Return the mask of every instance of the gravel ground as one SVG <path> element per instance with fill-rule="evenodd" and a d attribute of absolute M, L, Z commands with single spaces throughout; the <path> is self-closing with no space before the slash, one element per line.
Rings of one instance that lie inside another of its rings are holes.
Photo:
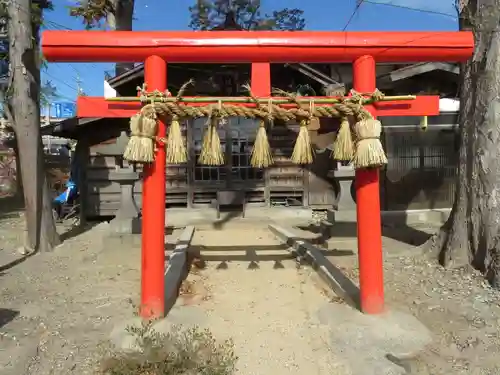
<path fill-rule="evenodd" d="M 98 346 L 106 341 L 116 321 L 128 319 L 134 315 L 140 288 L 140 265 L 139 236 L 128 240 L 107 238 L 108 224 L 103 223 L 82 234 L 67 240 L 51 254 L 37 254 L 24 259 L 16 250 L 21 246 L 24 233 L 24 221 L 22 216 L 13 213 L 0 219 L 0 281 L 2 285 L 0 292 L 0 365 L 2 375 L 25 375 L 94 374 L 99 355 Z M 61 232 L 68 228 L 60 227 Z"/>
<path fill-rule="evenodd" d="M 99 354 L 98 345 L 108 338 L 115 321 L 129 319 L 134 313 L 134 300 L 139 294 L 139 238 L 129 241 L 105 239 L 106 225 L 102 224 L 85 233 L 68 240 L 52 254 L 37 254 L 20 262 L 11 263 L 21 257 L 16 250 L 21 244 L 24 233 L 23 219 L 15 211 L 0 217 L 0 366 L 4 375 L 35 374 L 39 375 L 80 374 L 93 374 Z M 178 304 L 198 311 L 192 316 L 211 325 L 217 335 L 234 338 L 241 374 L 291 373 L 334 374 L 344 375 L 349 373 L 329 351 L 324 336 L 312 312 L 327 299 L 313 283 L 308 269 L 296 270 L 293 261 L 282 261 L 284 252 L 276 248 L 276 241 L 268 232 L 250 229 L 225 232 L 208 231 L 199 233 L 195 239 L 199 245 L 220 247 L 239 244 L 241 248 L 262 245 L 258 249 L 270 248 L 278 261 L 259 261 L 260 250 L 243 252 L 233 251 L 233 261 L 227 264 L 216 261 L 217 252 L 209 253 L 214 259 L 206 269 L 191 275 L 189 280 L 196 292 L 184 294 Z M 500 294 L 488 287 L 479 275 L 468 270 L 446 271 L 408 252 L 403 256 L 386 257 L 385 272 L 388 307 L 412 313 L 434 333 L 434 343 L 417 358 L 402 359 L 401 365 L 416 368 L 410 374 L 425 375 L 459 374 L 500 375 Z M 357 280 L 357 267 L 343 258 L 344 270 L 353 280 Z M 248 269 L 251 264 L 259 269 Z"/>
<path fill-rule="evenodd" d="M 418 357 L 404 359 L 402 364 L 413 369 L 410 373 L 420 375 L 447 375 L 451 374 L 496 375 L 500 374 L 500 363 L 498 359 L 500 354 L 500 293 L 490 288 L 479 273 L 470 269 L 446 270 L 417 256 L 406 255 L 386 258 L 385 265 L 385 277 L 386 299 L 389 308 L 411 313 L 430 329 L 434 336 L 433 344 Z M 358 266 L 347 266 L 342 268 L 352 281 L 358 281 Z"/>
<path fill-rule="evenodd" d="M 215 265 L 211 265 L 199 275 L 189 278 L 195 284 L 202 284 L 207 291 L 203 300 L 197 303 L 198 313 L 204 315 L 204 326 L 208 327 L 218 338 L 230 338 L 234 341 L 236 354 L 239 358 L 237 364 L 238 373 L 249 375 L 266 374 L 332 374 L 345 375 L 350 374 L 348 367 L 344 367 L 340 359 L 336 359 L 329 349 L 327 331 L 323 329 L 316 315 L 319 307 L 327 302 L 327 297 L 319 291 L 311 279 L 310 270 L 297 272 L 292 262 L 285 262 L 283 269 L 275 270 L 271 264 L 262 264 L 258 270 L 248 270 L 248 262 L 231 262 L 226 270 L 217 270 Z M 209 277 L 202 276 L 209 273 Z"/>
<path fill-rule="evenodd" d="M 249 268 L 249 261 L 231 261 L 222 267 L 220 262 L 210 262 L 207 268 L 198 274 L 190 276 L 189 281 L 205 289 L 204 298 L 196 303 L 205 319 L 204 324 L 218 336 L 224 334 L 233 339 L 235 344 L 235 351 L 239 358 L 238 363 L 238 373 L 249 375 L 266 374 L 337 374 L 341 375 L 350 373 L 333 355 L 329 349 L 327 332 L 320 324 L 317 317 L 317 311 L 329 300 L 317 286 L 312 276 L 313 272 L 308 267 L 297 271 L 294 260 L 284 260 L 279 262 L 279 269 L 273 261 L 260 261 L 262 255 L 273 254 L 280 259 L 290 254 L 285 250 L 268 250 L 264 249 L 267 244 L 270 249 L 281 244 L 266 229 L 255 229 L 251 231 L 245 230 L 232 230 L 230 237 L 226 231 L 206 231 L 196 232 L 191 245 L 211 246 L 219 251 L 208 251 L 201 253 L 207 258 L 223 251 L 224 246 L 240 246 L 252 249 L 252 245 L 259 246 L 259 250 L 252 254 L 254 266 Z"/>
<path fill-rule="evenodd" d="M 416 358 L 406 358 L 399 363 L 411 370 L 410 374 L 425 375 L 447 375 L 451 374 L 496 375 L 500 374 L 500 363 L 498 359 L 500 352 L 500 292 L 492 289 L 478 272 L 468 267 L 464 269 L 446 270 L 436 264 L 423 258 L 417 245 L 423 244 L 427 238 L 438 230 L 439 226 L 428 223 L 408 227 L 390 228 L 383 228 L 385 290 L 387 306 L 391 309 L 410 313 L 416 317 L 431 330 L 434 336 L 434 342 L 428 349 Z M 345 253 L 341 256 L 328 256 L 329 260 L 338 266 L 357 284 L 359 275 L 357 264 L 357 244 L 355 238 L 331 238 L 325 247 L 330 250 L 335 249 Z M 318 236 L 315 231 L 297 230 L 298 234 L 305 238 L 313 239 Z M 324 214 L 320 212 L 316 214 L 317 223 L 324 219 Z"/>
<path fill-rule="evenodd" d="M 400 310 L 407 309 L 428 327 L 435 335 L 434 344 L 418 360 L 428 364 L 430 375 L 458 374 L 473 374 L 496 375 L 500 374 L 500 363 L 498 359 L 500 354 L 500 293 L 491 289 L 479 274 L 467 269 L 448 271 L 415 257 L 404 257 L 393 260 L 386 265 L 386 284 L 389 304 Z"/>
<path fill-rule="evenodd" d="M 5 271 L 1 276 L 2 288 L 0 292 L 0 304 L 4 321 L 0 326 L 1 337 L 0 366 L 3 370 L 2 374 L 67 374 L 71 373 L 92 374 L 96 359 L 95 350 L 98 344 L 107 337 L 114 319 L 121 316 L 126 317 L 133 313 L 130 301 L 131 292 L 138 289 L 138 274 L 133 259 L 137 257 L 132 254 L 126 254 L 120 258 L 101 252 L 101 232 L 105 232 L 105 224 L 84 234 L 69 240 L 52 254 L 39 254 L 28 258 L 23 262 Z M 12 249 L 2 248 L 2 256 L 12 257 Z M 9 322 L 11 314 L 15 314 L 15 319 Z"/>

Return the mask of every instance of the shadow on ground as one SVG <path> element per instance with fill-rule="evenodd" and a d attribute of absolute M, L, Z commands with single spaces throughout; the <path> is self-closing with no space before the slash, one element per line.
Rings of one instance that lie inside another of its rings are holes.
<path fill-rule="evenodd" d="M 36 252 L 32 252 L 25 255 L 6 264 L 2 265 L 0 265 L 0 276 L 3 275 L 4 272 L 22 263 L 32 256 L 36 254 Z"/>
<path fill-rule="evenodd" d="M 0 197 L 0 222 L 5 219 L 19 218 L 19 213 L 24 210 L 24 200 L 22 196 L 18 195 L 12 195 L 10 196 Z M 91 229 L 95 226 L 109 218 L 104 218 L 100 220 L 95 220 L 89 221 L 83 225 L 72 225 L 64 228 L 67 229 L 60 234 L 60 238 L 62 242 L 66 240 L 82 234 L 87 231 Z M 64 227 L 65 221 L 57 224 L 62 224 Z"/>
<path fill-rule="evenodd" d="M 1 328 L 6 325 L 10 322 L 14 320 L 18 315 L 19 317 L 19 311 L 8 309 L 0 308 L 0 328 Z"/>
<path fill-rule="evenodd" d="M 67 228 L 64 232 L 60 233 L 60 238 L 61 242 L 62 242 L 80 235 L 90 230 L 94 227 L 98 225 L 104 221 L 101 220 L 99 221 L 90 221 L 84 224 L 80 224 L 71 226 Z"/>
<path fill-rule="evenodd" d="M 0 197 L 0 220 L 18 217 L 20 211 L 24 210 L 24 201 L 22 196 L 17 195 L 8 196 Z"/>
<path fill-rule="evenodd" d="M 271 230 L 274 234 L 287 244 L 289 248 L 294 249 L 294 254 L 296 254 L 301 263 L 305 263 L 310 265 L 336 296 L 345 301 L 349 305 L 357 310 L 361 310 L 360 295 L 360 288 L 344 273 L 342 269 L 336 266 L 329 258 L 340 254 L 340 256 L 350 256 L 355 254 L 352 250 L 341 251 L 337 250 L 326 250 L 316 246 L 308 239 L 292 236 L 288 233 L 276 228 Z"/>
<path fill-rule="evenodd" d="M 310 224 L 306 226 L 298 226 L 299 229 L 319 235 L 316 237 L 307 241 L 317 245 L 321 245 L 325 243 L 329 240 L 336 237 L 349 237 L 353 239 L 357 239 L 357 226 L 355 222 L 338 222 L 332 225 L 331 229 L 327 230 L 320 224 Z M 382 236 L 388 238 L 404 243 L 415 246 L 421 246 L 433 235 L 411 226 L 403 225 L 405 226 L 382 226 Z"/>
<path fill-rule="evenodd" d="M 220 262 L 216 269 L 224 269 L 228 268 L 228 262 L 249 262 L 249 269 L 259 268 L 258 263 L 270 261 L 275 262 L 274 268 L 284 268 L 280 262 L 297 258 L 292 252 L 287 252 L 291 247 L 287 244 L 280 244 L 278 245 L 229 246 L 215 246 L 193 245 L 189 246 L 189 252 L 194 257 L 197 268 L 205 268 L 205 262 Z M 345 256 L 355 254 L 351 251 L 348 251 L 333 249 L 334 250 L 320 249 L 324 256 Z M 176 244 L 167 244 L 166 249 L 173 250 Z M 217 252 L 217 254 L 210 254 L 210 252 Z M 234 254 L 235 252 L 243 253 L 245 254 Z M 279 251 L 283 251 L 283 253 L 275 253 Z"/>
<path fill-rule="evenodd" d="M 222 217 L 216 220 L 218 221 L 213 222 L 212 227 L 216 230 L 223 230 L 226 224 L 230 222 L 235 219 L 243 217 L 243 208 L 241 207 L 235 207 L 233 206 L 228 208 L 220 209 L 221 216 Z"/>

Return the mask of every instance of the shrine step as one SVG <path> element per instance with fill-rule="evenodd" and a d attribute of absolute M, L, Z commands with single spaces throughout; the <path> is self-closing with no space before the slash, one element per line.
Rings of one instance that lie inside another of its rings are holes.
<path fill-rule="evenodd" d="M 452 209 L 442 209 L 403 210 L 393 211 L 381 211 L 382 224 L 385 226 L 389 226 L 410 225 L 424 223 L 431 223 L 435 225 L 441 225 L 445 223 Z M 338 211 L 330 208 L 326 213 L 326 221 L 332 224 L 345 222 L 354 223 L 356 222 L 356 210 L 348 211 Z"/>
<path fill-rule="evenodd" d="M 299 225 L 309 223 L 312 219 L 312 210 L 307 208 L 287 207 L 257 207 L 247 206 L 245 210 L 245 217 L 241 218 L 241 212 L 237 211 L 221 212 L 221 217 L 217 220 L 217 214 L 215 209 L 209 207 L 188 209 L 184 208 L 177 208 L 167 209 L 166 214 L 166 224 L 170 227 L 182 227 L 190 225 L 194 225 L 198 228 L 208 225 L 210 226 L 243 225 L 249 223 L 265 226 L 271 222 L 285 222 L 290 225 Z"/>

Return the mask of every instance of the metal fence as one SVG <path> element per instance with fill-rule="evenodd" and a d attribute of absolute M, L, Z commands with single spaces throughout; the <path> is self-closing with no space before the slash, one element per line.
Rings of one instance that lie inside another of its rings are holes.
<path fill-rule="evenodd" d="M 383 210 L 435 209 L 452 207 L 455 193 L 455 182 L 458 159 L 458 143 L 459 135 L 456 123 L 456 113 L 429 118 L 429 127 L 423 132 L 415 123 L 384 125 L 383 141 L 388 157 L 388 164 L 381 176 L 381 201 Z M 409 121 L 418 121 L 418 118 L 414 119 Z"/>

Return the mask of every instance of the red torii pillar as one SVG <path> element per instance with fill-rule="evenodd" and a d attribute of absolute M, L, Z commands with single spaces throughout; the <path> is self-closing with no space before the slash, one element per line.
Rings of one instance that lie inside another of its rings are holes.
<path fill-rule="evenodd" d="M 140 314 L 144 317 L 154 317 L 163 316 L 165 300 L 164 296 L 165 290 L 164 282 L 165 264 L 165 228 L 166 222 L 165 218 L 166 182 L 166 152 L 164 144 L 158 144 L 155 162 L 149 165 L 144 165 L 143 190 L 143 208 L 141 252 L 141 299 Z M 157 90 L 164 93 L 167 88 L 167 65 L 164 59 L 155 55 L 145 58 L 144 69 L 144 79 L 148 89 L 152 91 Z M 158 120 L 158 136 L 166 137 L 166 124 Z"/>
<path fill-rule="evenodd" d="M 158 89 L 162 91 L 166 89 L 166 62 L 203 63 L 252 63 L 252 87 L 256 95 L 267 96 L 270 90 L 270 63 L 302 63 L 353 62 L 354 89 L 359 92 L 372 92 L 376 86 L 375 62 L 421 62 L 425 61 L 458 62 L 466 61 L 473 53 L 474 45 L 472 32 L 254 32 L 228 31 L 206 32 L 118 32 L 88 31 L 44 31 L 42 37 L 42 51 L 49 62 L 145 62 L 145 78 L 148 90 Z M 158 153 L 155 162 L 146 167 L 143 188 L 142 291 L 141 302 L 141 314 L 145 317 L 163 316 L 164 312 L 164 241 L 165 211 L 165 151 L 163 145 L 158 145 Z M 383 274 L 379 186 L 379 171 L 375 169 L 356 170 L 357 213 L 361 300 L 361 309 L 366 313 L 374 314 L 382 312 L 384 308 Z M 374 116 L 414 116 L 435 115 L 439 114 L 439 98 L 435 96 L 422 96 L 413 101 L 401 102 L 380 102 L 368 108 Z M 132 117 L 140 108 L 140 103 L 118 103 L 108 102 L 101 98 L 79 97 L 78 102 L 78 117 Z M 159 124 L 159 137 L 165 134 L 165 124 Z"/>
<path fill-rule="evenodd" d="M 376 314 L 382 312 L 384 308 L 383 256 L 382 251 L 382 242 L 379 185 L 379 169 L 357 169 L 355 173 L 356 206 L 359 274 L 360 294 L 360 304 L 363 312 Z M 364 55 L 355 60 L 353 64 L 353 89 L 359 92 L 373 92 L 376 88 L 376 80 L 375 61 L 372 56 Z M 373 116 L 377 116 L 377 109 L 372 104 L 366 106 Z M 427 114 L 439 114 L 439 99 L 437 99 L 437 112 L 429 107 Z"/>

